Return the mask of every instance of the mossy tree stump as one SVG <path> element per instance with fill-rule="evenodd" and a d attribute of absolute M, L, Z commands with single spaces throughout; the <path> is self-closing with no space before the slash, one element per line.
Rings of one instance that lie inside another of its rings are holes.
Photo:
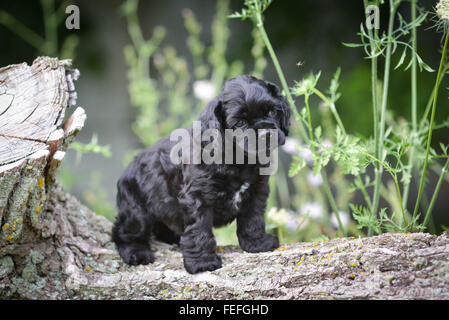
<path fill-rule="evenodd" d="M 122 262 L 111 240 L 111 222 L 92 212 L 63 190 L 55 180 L 56 170 L 63 159 L 67 147 L 83 126 L 86 117 L 83 109 L 78 107 L 64 123 L 64 115 L 67 108 L 76 106 L 76 97 L 73 82 L 78 76 L 78 70 L 67 70 L 71 62 L 40 56 L 30 67 L 25 64 L 7 66 L 0 69 L 0 298 L 55 299 L 249 299 L 257 298 L 280 299 L 449 299 L 449 234 L 445 233 L 438 237 L 430 234 L 389 234 L 363 239 L 343 238 L 313 243 L 300 243 L 283 246 L 273 252 L 248 254 L 235 247 L 216 248 L 223 259 L 223 268 L 215 271 L 191 275 L 184 270 L 179 247 L 158 243 L 154 245 L 156 262 L 148 266 L 129 267 Z"/>

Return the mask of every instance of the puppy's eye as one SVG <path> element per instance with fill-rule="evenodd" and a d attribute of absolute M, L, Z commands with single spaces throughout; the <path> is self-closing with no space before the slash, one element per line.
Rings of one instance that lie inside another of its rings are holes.
<path fill-rule="evenodd" d="M 270 117 L 274 117 L 276 113 L 274 112 L 276 111 L 271 110 L 270 112 L 269 110 L 268 116 Z"/>
<path fill-rule="evenodd" d="M 247 123 L 247 121 L 242 119 L 238 121 L 235 123 L 236 128 L 237 127 L 242 127 L 246 125 Z"/>

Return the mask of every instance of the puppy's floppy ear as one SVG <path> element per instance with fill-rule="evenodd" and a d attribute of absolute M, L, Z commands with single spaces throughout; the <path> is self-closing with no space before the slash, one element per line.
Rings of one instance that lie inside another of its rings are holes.
<path fill-rule="evenodd" d="M 278 86 L 275 84 L 266 80 L 264 81 L 266 85 L 268 90 L 273 97 L 277 98 L 280 102 L 280 108 L 282 113 L 280 121 L 281 130 L 283 131 L 286 136 L 288 136 L 289 130 L 291 113 L 291 109 L 285 97 L 281 92 Z"/>
<path fill-rule="evenodd" d="M 213 128 L 221 130 L 224 130 L 224 125 L 223 105 L 219 95 L 207 104 L 207 105 L 200 115 L 199 120 L 201 121 L 203 130 L 207 130 L 208 129 Z"/>
<path fill-rule="evenodd" d="M 277 97 L 282 95 L 280 90 L 278 86 L 275 84 L 269 81 L 264 80 L 265 84 L 266 85 L 268 90 L 272 96 Z"/>
<path fill-rule="evenodd" d="M 282 95 L 280 99 L 281 101 L 281 105 L 282 115 L 280 121 L 281 129 L 284 133 L 287 137 L 288 136 L 290 124 L 291 110 L 286 98 Z"/>

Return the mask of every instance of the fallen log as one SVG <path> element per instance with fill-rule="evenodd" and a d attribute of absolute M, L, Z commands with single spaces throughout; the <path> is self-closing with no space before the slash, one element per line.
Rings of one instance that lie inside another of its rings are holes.
<path fill-rule="evenodd" d="M 86 115 L 82 108 L 77 108 L 71 117 L 63 123 L 65 109 L 76 104 L 73 81 L 78 75 L 77 70 L 67 70 L 71 62 L 42 57 L 29 66 L 22 64 L 0 69 L 0 298 L 5 299 L 326 299 L 449 299 L 449 232 L 438 236 L 423 233 L 411 234 L 388 234 L 367 238 L 339 238 L 328 241 L 284 245 L 272 252 L 253 254 L 246 253 L 237 247 L 229 246 L 216 248 L 223 261 L 223 267 L 215 271 L 191 275 L 184 271 L 180 247 L 154 242 L 156 263 L 146 266 L 127 266 L 121 260 L 111 240 L 111 222 L 94 213 L 65 191 L 55 180 L 56 171 L 64 156 L 66 148 L 83 126 Z"/>

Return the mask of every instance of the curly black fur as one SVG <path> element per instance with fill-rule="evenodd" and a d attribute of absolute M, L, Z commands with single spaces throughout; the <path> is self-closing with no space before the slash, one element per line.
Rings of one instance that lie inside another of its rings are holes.
<path fill-rule="evenodd" d="M 179 243 L 182 249 L 185 269 L 190 273 L 219 269 L 223 263 L 216 253 L 216 244 L 211 228 L 222 226 L 237 219 L 237 235 L 241 248 L 248 252 L 261 252 L 273 250 L 279 246 L 277 237 L 265 232 L 264 212 L 269 191 L 268 176 L 259 174 L 260 164 L 185 164 L 175 165 L 170 159 L 170 150 L 175 143 L 170 141 L 169 137 L 165 137 L 136 157 L 125 170 L 118 182 L 117 203 L 119 210 L 113 229 L 113 239 L 123 260 L 130 265 L 147 264 L 155 260 L 150 245 L 150 238 L 153 234 L 156 239 L 169 243 Z M 225 128 L 234 129 L 241 119 L 245 120 L 245 128 L 262 129 L 278 129 L 279 146 L 283 144 L 289 128 L 290 108 L 285 98 L 275 84 L 249 76 L 239 76 L 226 82 L 218 97 L 209 103 L 199 117 L 203 130 L 214 127 L 224 132 Z"/>

